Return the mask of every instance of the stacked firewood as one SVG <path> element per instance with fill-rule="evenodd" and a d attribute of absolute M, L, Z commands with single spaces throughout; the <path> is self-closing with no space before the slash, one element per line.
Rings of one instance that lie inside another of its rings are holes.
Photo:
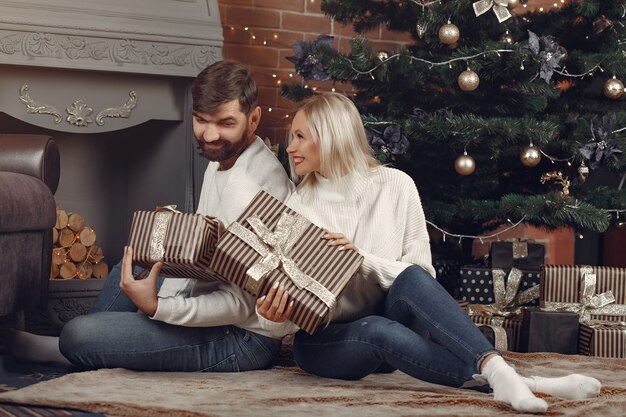
<path fill-rule="evenodd" d="M 96 232 L 92 227 L 86 226 L 83 216 L 77 213 L 69 213 L 57 208 L 56 224 L 53 230 L 53 239 L 52 262 L 50 279 L 74 279 L 105 278 L 108 274 L 108 265 L 103 261 L 104 257 L 102 249 L 96 243 Z"/>

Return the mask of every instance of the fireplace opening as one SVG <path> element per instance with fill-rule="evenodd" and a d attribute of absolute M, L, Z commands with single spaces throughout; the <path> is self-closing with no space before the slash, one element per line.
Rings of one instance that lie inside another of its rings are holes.
<path fill-rule="evenodd" d="M 127 242 L 132 215 L 135 210 L 151 210 L 158 206 L 175 203 L 182 211 L 193 211 L 193 201 L 188 201 L 193 189 L 193 165 L 202 164 L 201 158 L 194 157 L 194 142 L 191 136 L 178 134 L 181 122 L 154 120 L 118 131 L 86 134 L 55 131 L 31 125 L 0 112 L 0 130 L 5 133 L 44 134 L 52 136 L 59 145 L 61 157 L 61 176 L 55 199 L 59 208 L 68 212 L 80 213 L 85 219 L 85 226 L 92 226 L 96 231 L 98 244 L 103 250 L 106 262 L 111 267 L 121 259 L 124 246 Z"/>

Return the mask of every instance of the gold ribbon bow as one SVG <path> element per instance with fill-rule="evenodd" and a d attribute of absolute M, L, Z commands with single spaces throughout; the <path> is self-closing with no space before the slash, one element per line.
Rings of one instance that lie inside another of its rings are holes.
<path fill-rule="evenodd" d="M 517 315 L 520 313 L 520 306 L 529 302 L 539 297 L 539 285 L 534 286 L 518 294 L 519 286 L 521 282 L 522 275 L 522 271 L 517 268 L 512 268 L 509 273 L 506 286 L 504 280 L 505 272 L 501 269 L 492 269 L 492 275 L 495 303 L 486 305 L 480 304 L 469 304 L 468 311 L 470 316 L 479 315 L 488 316 L 492 317 L 491 324 L 476 324 L 479 326 L 489 326 L 494 332 L 494 346 L 499 350 L 508 350 L 508 343 L 503 325 L 506 317 Z"/>
<path fill-rule="evenodd" d="M 477 17 L 487 12 L 488 10 L 493 9 L 494 12 L 500 23 L 508 19 L 512 16 L 507 7 L 509 2 L 508 0 L 481 0 L 473 3 L 473 8 Z"/>
<path fill-rule="evenodd" d="M 601 315 L 626 316 L 626 305 L 622 305 L 614 304 L 616 300 L 611 290 L 596 295 L 596 287 L 597 277 L 590 266 L 581 267 L 580 288 L 580 301 L 577 303 L 559 302 L 545 301 L 543 309 L 547 311 L 568 311 L 577 313 L 579 316 L 579 322 L 590 322 L 592 314 Z"/>
<path fill-rule="evenodd" d="M 227 229 L 260 254 L 262 258 L 249 268 L 246 273 L 248 277 L 245 288 L 252 293 L 256 294 L 266 275 L 271 271 L 280 268 L 298 288 L 306 290 L 313 294 L 329 308 L 329 318 L 333 315 L 336 304 L 336 299 L 335 295 L 318 282 L 303 272 L 289 256 L 288 252 L 301 236 L 309 225 L 308 221 L 301 216 L 282 213 L 273 232 L 258 217 L 251 217 L 245 220 L 252 226 L 253 232 L 235 221 Z"/>
<path fill-rule="evenodd" d="M 520 306 L 529 302 L 539 297 L 539 286 L 536 285 L 518 294 L 522 276 L 522 271 L 517 268 L 512 268 L 509 273 L 506 286 L 504 280 L 505 272 L 501 269 L 493 269 L 492 274 L 495 303 L 486 305 L 482 304 L 469 304 L 469 315 L 482 315 L 506 317 L 520 313 Z"/>

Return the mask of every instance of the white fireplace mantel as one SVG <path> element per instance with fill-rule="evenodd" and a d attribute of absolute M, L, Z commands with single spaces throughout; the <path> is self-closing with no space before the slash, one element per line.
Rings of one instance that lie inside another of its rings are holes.
<path fill-rule="evenodd" d="M 121 72 L 192 77 L 208 64 L 220 60 L 223 41 L 217 0 L 14 0 L 0 2 L 0 64 Z"/>

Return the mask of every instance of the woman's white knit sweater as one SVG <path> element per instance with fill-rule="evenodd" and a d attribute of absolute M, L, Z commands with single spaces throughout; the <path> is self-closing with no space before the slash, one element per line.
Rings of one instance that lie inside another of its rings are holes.
<path fill-rule="evenodd" d="M 386 167 L 379 167 L 366 178 L 355 174 L 342 178 L 341 185 L 317 175 L 317 182 L 312 190 L 304 192 L 300 189 L 287 200 L 286 204 L 318 226 L 330 231 L 344 234 L 358 249 L 365 258 L 359 272 L 352 279 L 338 300 L 338 307 L 332 321 L 351 321 L 374 313 L 384 297 L 384 293 L 404 269 L 413 264 L 421 266 L 434 277 L 435 271 L 432 265 L 430 246 L 423 210 L 418 192 L 412 179 L 401 171 Z M 283 336 L 298 330 L 292 322 L 274 323 L 259 316 L 262 326 L 275 336 Z"/>

